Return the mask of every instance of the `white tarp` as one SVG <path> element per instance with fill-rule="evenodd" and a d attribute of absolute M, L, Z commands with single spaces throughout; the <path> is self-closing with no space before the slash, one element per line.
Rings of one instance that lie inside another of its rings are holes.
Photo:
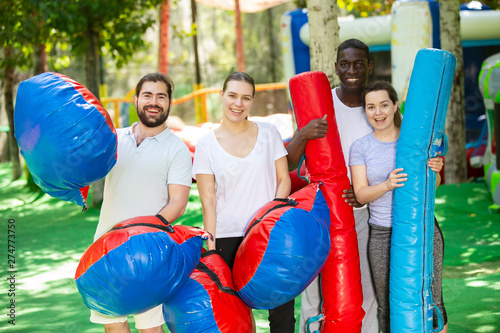
<path fill-rule="evenodd" d="M 239 0 L 239 6 L 241 12 L 259 12 L 286 2 L 288 2 L 291 0 Z M 198 3 L 213 7 L 234 11 L 235 5 L 235 0 L 194 0 Z"/>

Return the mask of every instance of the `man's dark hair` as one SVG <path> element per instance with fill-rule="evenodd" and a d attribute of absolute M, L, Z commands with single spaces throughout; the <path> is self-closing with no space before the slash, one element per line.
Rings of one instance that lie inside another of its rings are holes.
<path fill-rule="evenodd" d="M 370 58 L 369 47 L 363 42 L 357 39 L 351 38 L 353 39 L 348 39 L 344 41 L 338 46 L 337 53 L 337 58 L 336 62 L 338 62 L 340 52 L 349 48 L 353 48 L 362 50 L 365 52 L 366 58 L 368 63 L 370 63 Z"/>
<path fill-rule="evenodd" d="M 170 101 L 172 98 L 172 94 L 174 89 L 174 85 L 173 82 L 170 77 L 165 74 L 161 73 L 151 73 L 146 75 L 137 83 L 136 87 L 136 91 L 135 93 L 138 98 L 139 95 L 141 90 L 144 83 L 147 82 L 164 82 L 167 87 L 168 97 Z"/>
<path fill-rule="evenodd" d="M 255 86 L 254 79 L 246 73 L 242 72 L 233 72 L 228 76 L 224 82 L 223 86 L 222 91 L 225 92 L 227 85 L 228 82 L 233 81 L 241 81 L 249 83 L 253 88 L 253 96 L 255 96 Z"/>

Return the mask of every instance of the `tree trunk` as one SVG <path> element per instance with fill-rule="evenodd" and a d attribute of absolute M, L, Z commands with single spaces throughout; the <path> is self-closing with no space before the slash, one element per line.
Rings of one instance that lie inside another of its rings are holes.
<path fill-rule="evenodd" d="M 99 92 L 99 68 L 98 45 L 98 37 L 97 33 L 92 26 L 92 21 L 90 18 L 87 31 L 89 44 L 86 49 L 85 66 L 86 84 L 87 84 L 86 88 L 92 92 L 97 99 L 100 99 Z M 92 184 L 92 207 L 98 207 L 103 198 L 104 184 L 104 179 Z"/>
<path fill-rule="evenodd" d="M 10 161 L 8 143 L 9 142 L 8 138 L 9 134 L 8 132 L 4 133 L 0 133 L 0 163 L 4 163 Z M 7 114 L 2 112 L 4 103 L 4 94 L 0 93 L 0 126 L 8 126 Z M 4 80 L 0 80 L 0 92 L 4 91 Z"/>
<path fill-rule="evenodd" d="M 275 63 L 276 65 L 276 54 L 274 44 L 274 33 L 273 24 L 274 20 L 273 15 L 272 8 L 270 8 L 266 11 L 267 13 L 267 22 L 268 26 L 267 27 L 269 35 L 269 44 L 270 58 L 271 74 L 272 82 L 278 82 Z"/>
<path fill-rule="evenodd" d="M 199 61 L 198 46 L 197 31 L 198 33 L 197 20 L 197 11 L 196 4 L 195 0 L 191 0 L 192 33 L 193 39 L 194 62 L 195 68 L 196 80 L 196 84 L 199 85 L 201 84 L 201 74 Z"/>
<path fill-rule="evenodd" d="M 461 36 L 456 31 L 460 31 L 459 0 L 440 1 L 440 13 L 441 45 L 442 49 L 452 53 L 457 59 L 457 63 L 449 104 L 445 128 L 445 132 L 448 137 L 448 142 L 449 146 L 445 161 L 445 183 L 456 183 L 466 181 L 466 161 L 465 138 L 464 78 L 463 61 L 463 52 L 461 42 Z"/>
<path fill-rule="evenodd" d="M 9 128 L 10 128 L 8 141 L 9 141 L 10 158 L 12 165 L 12 177 L 14 181 L 21 177 L 22 172 L 17 141 L 15 137 L 14 128 L 14 105 L 13 101 L 14 85 L 14 67 L 8 63 L 11 59 L 13 55 L 13 49 L 9 46 L 4 46 L 3 50 L 4 52 L 4 59 L 6 62 L 5 71 L 4 96 L 5 108 L 8 120 Z"/>
<path fill-rule="evenodd" d="M 168 74 L 168 61 L 169 39 L 168 35 L 169 21 L 169 12 L 170 0 L 163 0 L 160 10 L 160 22 L 159 45 L 159 58 L 158 71 L 165 74 Z"/>
<path fill-rule="evenodd" d="M 236 32 L 236 53 L 237 67 L 237 71 L 241 72 L 245 72 L 245 60 L 244 56 L 243 37 L 241 19 L 241 13 L 239 5 L 239 0 L 235 0 L 235 10 Z"/>
<path fill-rule="evenodd" d="M 307 2 L 310 37 L 310 53 L 311 71 L 323 71 L 327 76 L 330 82 L 332 88 L 336 86 L 340 83 L 335 73 L 335 57 L 339 40 L 339 27 L 337 19 L 338 15 L 338 8 L 336 0 L 308 0 Z"/>
<path fill-rule="evenodd" d="M 34 75 L 37 75 L 48 71 L 47 60 L 46 48 L 45 44 L 36 44 L 34 47 Z"/>
<path fill-rule="evenodd" d="M 85 66 L 86 88 L 92 92 L 97 99 L 100 99 L 99 92 L 99 77 L 99 68 L 98 45 L 98 36 L 96 31 L 94 31 L 91 20 L 89 18 L 87 33 L 87 40 L 89 41 L 89 45 L 87 46 L 85 58 Z"/>

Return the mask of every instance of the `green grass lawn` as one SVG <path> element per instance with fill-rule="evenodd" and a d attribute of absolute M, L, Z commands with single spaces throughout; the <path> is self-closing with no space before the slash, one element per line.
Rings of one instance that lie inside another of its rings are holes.
<path fill-rule="evenodd" d="M 0 248 L 4 250 L 4 259 L 1 263 L 3 275 L 0 284 L 1 303 L 0 330 L 11 332 L 104 332 L 102 327 L 89 322 L 89 312 L 83 303 L 74 281 L 74 274 L 81 255 L 92 242 L 99 214 L 97 209 L 91 208 L 82 213 L 79 206 L 52 198 L 45 194 L 29 192 L 23 179 L 12 182 L 10 178 L 10 168 L 8 164 L 0 164 L 0 226 L 1 230 Z M 466 183 L 455 185 L 444 185 L 437 190 L 436 213 L 445 237 L 444 299 L 448 312 L 450 333 L 472 332 L 500 332 L 500 215 L 489 213 L 488 209 L 491 199 L 484 183 Z M 191 191 L 187 212 L 177 223 L 198 226 L 202 226 L 201 207 L 195 185 Z M 9 219 L 15 226 L 15 263 L 13 269 L 8 267 L 8 231 Z M 268 332 L 267 311 L 255 311 L 259 333 Z M 9 300 L 15 299 L 15 325 L 8 324 Z M 11 274 L 15 275 L 15 297 L 9 297 L 10 283 L 8 279 Z M 300 311 L 300 296 L 296 301 L 296 317 L 298 321 Z"/>

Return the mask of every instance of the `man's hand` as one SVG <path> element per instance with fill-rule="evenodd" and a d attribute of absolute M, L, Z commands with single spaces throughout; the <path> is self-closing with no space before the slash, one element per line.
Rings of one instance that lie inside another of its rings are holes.
<path fill-rule="evenodd" d="M 345 198 L 345 202 L 349 204 L 350 206 L 358 208 L 363 206 L 363 204 L 360 204 L 357 200 L 354 192 L 352 188 L 351 188 L 343 191 L 344 195 L 343 193 L 342 197 Z"/>
<path fill-rule="evenodd" d="M 325 136 L 328 130 L 328 123 L 326 119 L 328 115 L 326 115 L 321 118 L 314 119 L 312 120 L 300 130 L 300 134 L 305 138 L 309 140 L 314 139 L 326 137 Z"/>
<path fill-rule="evenodd" d="M 308 122 L 309 123 L 298 131 L 295 132 L 294 136 L 289 144 L 286 148 L 288 152 L 287 158 L 289 171 L 295 170 L 298 166 L 301 159 L 304 154 L 305 150 L 308 140 L 316 139 L 325 137 L 328 130 L 328 123 L 326 119 L 328 115 L 326 115 L 321 118 L 314 119 Z"/>

